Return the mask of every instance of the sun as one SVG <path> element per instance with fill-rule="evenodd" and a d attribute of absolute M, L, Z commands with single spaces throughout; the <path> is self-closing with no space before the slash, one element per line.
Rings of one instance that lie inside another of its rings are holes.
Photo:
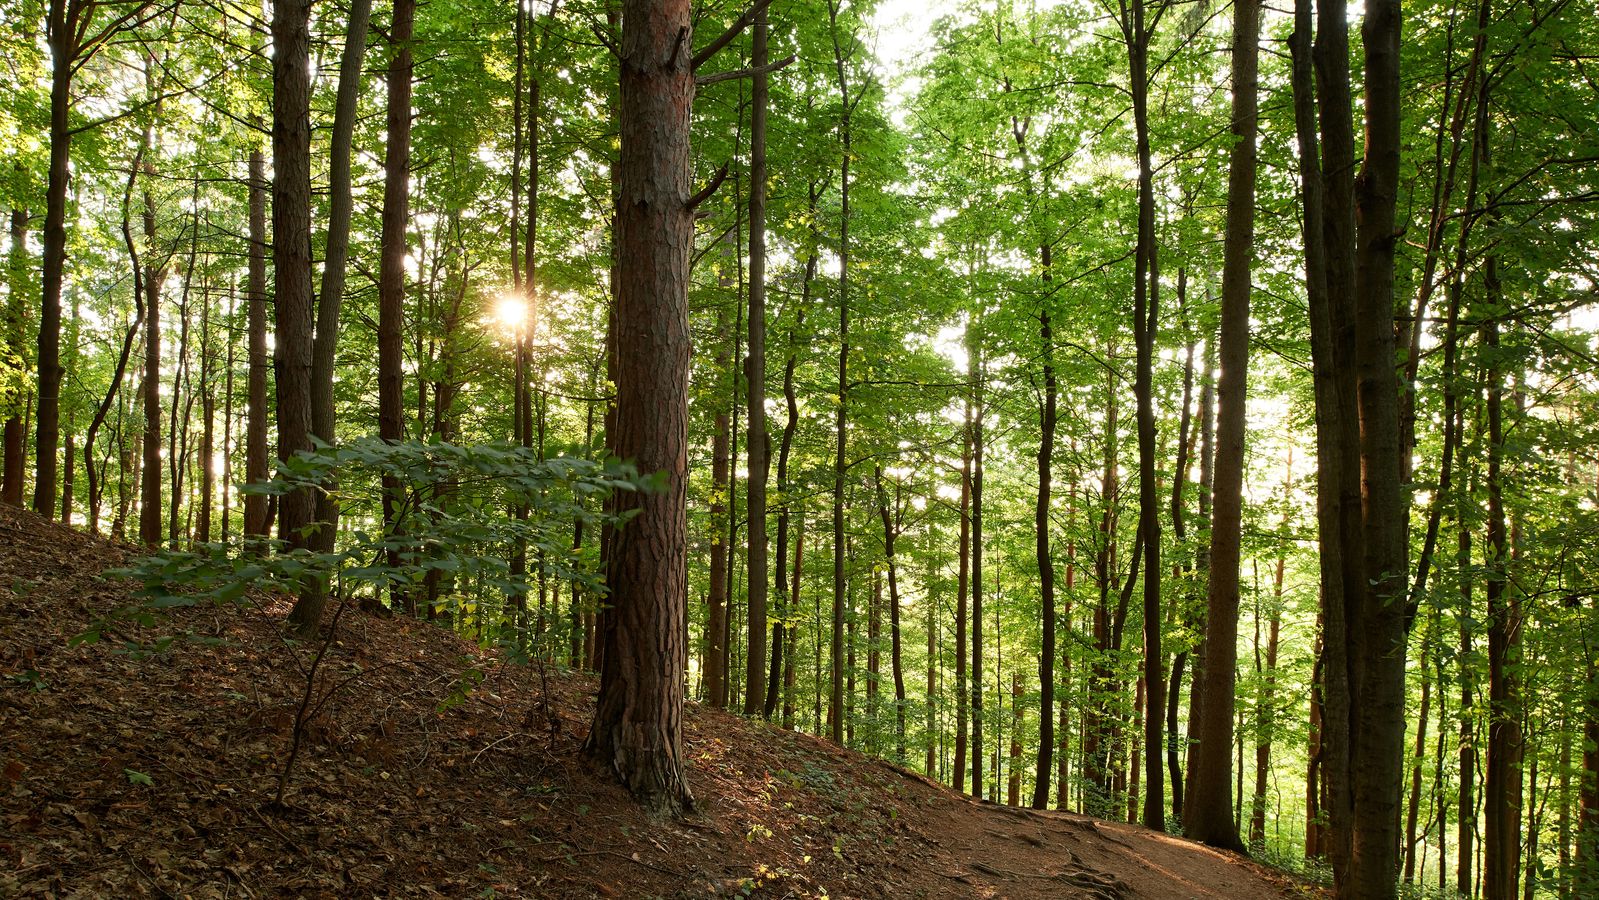
<path fill-rule="evenodd" d="M 528 304 L 524 297 L 508 293 L 500 297 L 495 304 L 494 317 L 496 321 L 513 333 L 520 330 L 526 323 L 528 312 Z"/>

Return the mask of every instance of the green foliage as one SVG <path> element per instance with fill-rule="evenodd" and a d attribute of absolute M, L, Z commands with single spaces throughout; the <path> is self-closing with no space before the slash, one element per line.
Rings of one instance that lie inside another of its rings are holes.
<path fill-rule="evenodd" d="M 659 475 L 641 476 L 629 464 L 561 458 L 541 460 L 527 448 L 503 444 L 470 446 L 416 442 L 388 443 L 369 437 L 336 448 L 326 447 L 280 462 L 275 479 L 245 490 L 279 497 L 301 490 L 326 492 L 339 498 L 350 526 L 347 539 L 332 552 L 317 552 L 278 541 L 198 544 L 193 549 L 157 552 L 107 575 L 133 578 L 140 586 L 141 603 L 91 627 L 74 640 L 92 643 L 119 619 L 153 627 L 161 610 L 204 603 L 238 603 L 329 586 L 343 602 L 362 596 L 377 598 L 423 590 L 430 577 L 450 581 L 469 573 L 490 589 L 509 595 L 525 595 L 533 585 L 527 575 L 514 573 L 507 560 L 513 547 L 532 547 L 544 553 L 553 576 L 603 595 L 602 579 L 564 542 L 575 520 L 593 527 L 620 527 L 629 516 L 597 511 L 612 492 L 657 490 Z M 385 532 L 374 515 L 385 479 L 402 486 L 403 510 L 394 527 Z M 449 616 L 463 613 L 454 596 L 446 590 L 436 606 Z M 526 519 L 507 515 L 506 509 L 529 508 Z"/>

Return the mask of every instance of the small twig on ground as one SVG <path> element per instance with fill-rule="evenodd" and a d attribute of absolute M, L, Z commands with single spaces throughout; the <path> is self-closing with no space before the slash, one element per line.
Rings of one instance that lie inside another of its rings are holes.
<path fill-rule="evenodd" d="M 473 757 L 472 764 L 475 765 L 480 757 L 489 750 L 502 743 L 514 737 L 523 736 L 521 732 L 513 732 L 496 740 L 480 749 Z"/>

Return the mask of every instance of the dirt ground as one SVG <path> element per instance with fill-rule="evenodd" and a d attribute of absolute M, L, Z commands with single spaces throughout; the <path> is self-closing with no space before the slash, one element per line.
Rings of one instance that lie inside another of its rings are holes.
<path fill-rule="evenodd" d="M 180 609 L 143 632 L 127 626 L 94 645 L 67 644 L 93 619 L 130 602 L 128 585 L 98 574 L 124 561 L 124 548 L 0 506 L 0 897 L 469 897 L 1116 898 L 1252 900 L 1313 895 L 1309 889 L 1249 860 L 1133 826 L 977 803 L 908 771 L 812 737 L 691 704 L 686 713 L 686 759 L 699 810 L 682 820 L 653 821 L 578 752 L 591 714 L 594 682 L 589 676 L 504 664 L 490 653 L 426 623 L 348 613 L 335 636 L 316 695 L 340 686 L 310 725 L 282 806 L 275 803 L 311 650 L 283 640 L 283 603 Z M 123 652 L 124 638 L 184 634 L 167 652 L 145 656 Z"/>

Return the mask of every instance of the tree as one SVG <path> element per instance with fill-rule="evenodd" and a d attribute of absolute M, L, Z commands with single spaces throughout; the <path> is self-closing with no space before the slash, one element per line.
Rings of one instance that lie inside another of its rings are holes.
<path fill-rule="evenodd" d="M 272 213 L 275 331 L 274 362 L 277 390 L 278 459 L 291 460 L 296 453 L 311 450 L 313 315 L 311 239 L 310 108 L 309 43 L 312 0 L 292 0 L 273 7 L 273 194 Z M 313 521 L 315 499 L 307 489 L 301 489 L 280 497 L 278 517 L 280 538 L 293 549 L 307 546 L 308 530 Z M 312 586 L 304 591 L 290 615 L 290 625 L 303 634 L 314 634 L 320 626 L 324 596 Z"/>
<path fill-rule="evenodd" d="M 1255 208 L 1258 54 L 1260 3 L 1250 0 L 1234 2 L 1232 93 L 1233 144 L 1230 160 L 1219 357 L 1221 373 L 1217 391 L 1217 436 L 1211 531 L 1206 642 L 1208 652 L 1204 672 L 1206 705 L 1202 710 L 1194 768 L 1194 792 L 1184 805 L 1184 829 L 1189 836 L 1213 845 L 1242 851 L 1243 847 L 1231 814 L 1233 715 L 1236 688 L 1240 550 L 1249 344 L 1249 316 Z"/>
<path fill-rule="evenodd" d="M 749 273 L 749 347 L 746 365 L 748 424 L 747 455 L 748 477 L 746 503 L 749 524 L 747 621 L 748 638 L 744 714 L 771 716 L 771 705 L 767 698 L 767 622 L 769 583 L 767 517 L 767 482 L 770 438 L 766 419 L 766 249 L 768 74 L 764 69 L 769 65 L 767 6 L 763 3 L 755 14 L 753 32 L 750 194 L 749 203 L 750 254 Z M 780 653 L 780 645 L 774 637 L 773 650 Z"/>
<path fill-rule="evenodd" d="M 687 469 L 688 273 L 696 196 L 689 196 L 690 126 L 695 84 L 691 61 L 689 4 L 684 0 L 624 0 L 620 46 L 621 82 L 619 116 L 621 154 L 617 169 L 615 239 L 618 256 L 629 263 L 616 269 L 616 390 L 614 453 L 662 479 L 658 491 L 619 497 L 619 512 L 635 513 L 625 527 L 611 535 L 606 573 L 611 595 L 601 623 L 602 660 L 600 692 L 585 752 L 611 769 L 647 808 L 672 815 L 692 807 L 693 799 L 682 770 L 682 678 L 687 658 L 682 624 L 687 594 L 685 495 Z"/>

